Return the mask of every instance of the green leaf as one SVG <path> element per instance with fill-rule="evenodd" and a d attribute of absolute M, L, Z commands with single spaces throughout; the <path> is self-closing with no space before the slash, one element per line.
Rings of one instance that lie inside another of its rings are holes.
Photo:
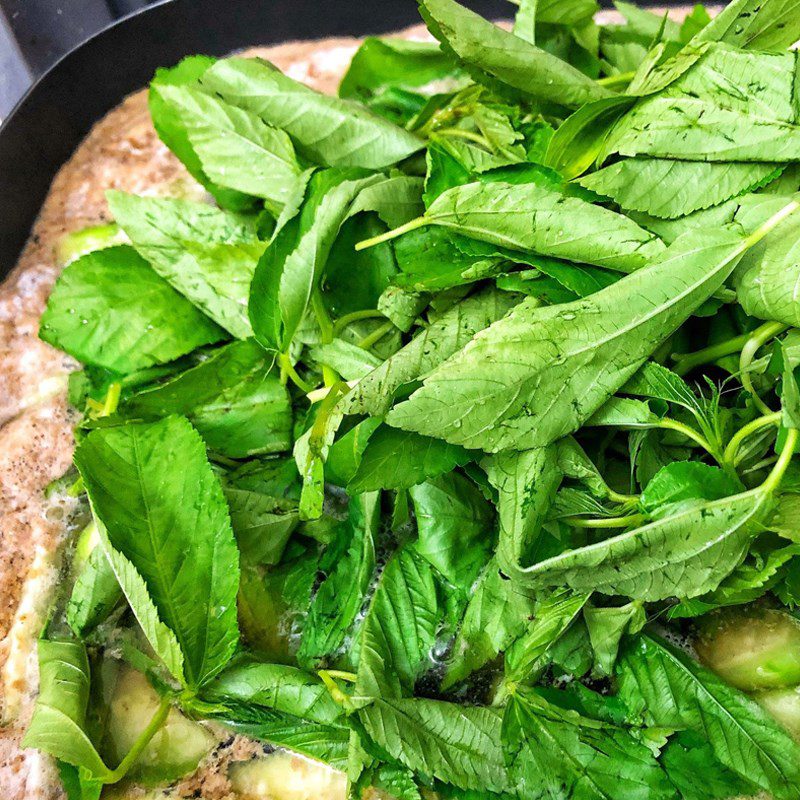
<path fill-rule="evenodd" d="M 578 800 L 615 800 L 619 798 L 675 798 L 675 792 L 649 749 L 624 729 L 579 715 L 547 701 L 533 690 L 521 688 L 511 697 L 504 716 L 502 734 L 511 776 L 547 797 L 569 797 Z"/>
<path fill-rule="evenodd" d="M 92 551 L 75 581 L 66 610 L 67 622 L 77 636 L 84 636 L 105 620 L 119 603 L 123 595 L 115 574 L 102 547 L 97 545 Z"/>
<path fill-rule="evenodd" d="M 250 284 L 256 264 L 264 248 L 250 222 L 244 218 L 200 203 L 166 198 L 141 197 L 110 190 L 107 194 L 109 206 L 115 219 L 129 237 L 139 254 L 149 261 L 154 270 L 190 301 L 236 338 L 246 338 L 251 332 L 247 314 L 247 301 Z"/>
<path fill-rule="evenodd" d="M 795 44 L 800 37 L 800 20 L 797 0 L 734 0 L 720 13 L 694 38 L 693 42 L 714 41 L 722 41 L 735 46 L 755 50 L 767 50 L 782 51 Z"/>
<path fill-rule="evenodd" d="M 582 610 L 595 657 L 595 672 L 599 675 L 605 677 L 613 675 L 620 643 L 624 634 L 636 634 L 646 623 L 646 616 L 641 603 L 633 602 L 622 606 L 610 607 L 600 607 L 588 605 Z"/>
<path fill-rule="evenodd" d="M 44 751 L 58 759 L 86 771 L 93 778 L 101 780 L 109 778 L 111 773 L 104 763 L 86 732 L 86 719 L 90 690 L 89 664 L 84 644 L 74 641 L 54 641 L 43 639 L 38 641 L 39 669 L 39 692 L 32 719 L 23 740 L 23 747 L 35 748 Z"/>
<path fill-rule="evenodd" d="M 395 407 L 386 418 L 389 425 L 444 439 L 452 443 L 493 452 L 509 448 L 523 449 L 543 446 L 577 429 L 634 374 L 650 353 L 719 288 L 752 241 L 731 230 L 687 233 L 652 263 L 587 298 L 555 307 L 539 307 L 528 299 L 473 340 L 466 347 L 431 372 L 411 398 Z"/>
<path fill-rule="evenodd" d="M 346 770 L 351 729 L 347 724 L 324 724 L 299 718 L 294 715 L 231 701 L 223 709 L 208 716 L 235 732 L 252 739 L 260 740 L 328 764 L 335 769 Z"/>
<path fill-rule="evenodd" d="M 304 629 L 298 657 L 301 664 L 315 665 L 336 652 L 342 644 L 362 605 L 373 574 L 375 563 L 375 538 L 379 509 L 379 497 L 376 492 L 353 497 L 350 501 L 348 521 L 342 523 L 337 537 L 340 544 L 335 543 L 330 546 L 341 556 L 330 563 L 325 580 L 321 584 L 312 602 Z"/>
<path fill-rule="evenodd" d="M 498 492 L 497 508 L 499 516 L 500 531 L 497 552 L 498 565 L 504 571 L 516 579 L 520 568 L 538 559 L 537 553 L 541 545 L 541 529 L 563 476 L 556 447 L 548 447 L 519 452 L 500 453 L 492 457 L 486 465 L 489 480 Z"/>
<path fill-rule="evenodd" d="M 696 162 L 649 158 L 626 158 L 580 179 L 580 185 L 601 195 L 612 198 L 618 205 L 627 210 L 644 212 L 659 218 L 676 218 L 716 205 L 745 192 L 752 191 L 777 177 L 780 165 L 773 163 L 731 162 Z"/>
<path fill-rule="evenodd" d="M 180 118 L 192 147 L 200 160 L 203 172 L 217 185 L 266 200 L 268 209 L 277 215 L 289 199 L 293 184 L 301 172 L 291 140 L 286 133 L 266 124 L 255 114 L 231 105 L 192 86 L 162 86 L 157 90 L 160 97 Z"/>
<path fill-rule="evenodd" d="M 795 797 L 800 785 L 800 750 L 790 737 L 757 703 L 731 687 L 692 660 L 684 653 L 648 635 L 641 635 L 628 643 L 621 656 L 618 673 L 620 693 L 632 712 L 645 715 L 648 722 L 661 727 L 693 731 L 707 741 L 719 761 L 734 772 L 780 799 Z"/>
<path fill-rule="evenodd" d="M 794 160 L 800 147 L 800 129 L 795 123 L 793 95 L 794 55 L 790 54 L 749 53 L 720 45 L 709 47 L 697 62 L 664 90 L 640 101 L 616 126 L 605 146 L 606 154 L 617 153 L 627 156 L 646 155 L 663 158 L 697 161 L 742 161 L 779 162 Z"/>
<path fill-rule="evenodd" d="M 566 589 L 556 591 L 537 602 L 534 616 L 521 636 L 513 642 L 506 652 L 505 661 L 505 674 L 507 679 L 514 682 L 535 679 L 546 664 L 544 657 L 568 629 L 588 600 L 589 594 L 576 594 Z"/>
<path fill-rule="evenodd" d="M 792 326 L 800 325 L 800 309 L 796 301 L 796 288 L 800 273 L 800 250 L 798 246 L 800 239 L 800 221 L 790 218 L 780 230 L 769 234 L 749 253 L 745 255 L 734 274 L 733 283 L 737 293 L 737 300 L 748 314 L 762 319 L 779 321 Z M 784 205 L 791 198 L 765 195 L 753 195 L 742 199 L 741 204 L 736 213 L 736 220 L 748 231 L 754 230 L 764 219 Z"/>
<path fill-rule="evenodd" d="M 462 789 L 480 789 L 485 791 L 502 792 L 512 789 L 504 762 L 503 751 L 500 743 L 501 717 L 495 709 L 460 705 L 435 700 L 411 698 L 407 699 L 378 699 L 359 711 L 359 717 L 370 737 L 391 756 L 416 773 L 435 778 Z"/>
<path fill-rule="evenodd" d="M 511 644 L 523 632 L 534 609 L 534 597 L 530 589 L 501 573 L 497 560 L 493 557 L 483 571 L 471 596 L 460 628 L 453 646 L 442 688 L 448 688 L 463 680 L 473 672 L 495 658 Z"/>
<path fill-rule="evenodd" d="M 289 396 L 272 367 L 272 360 L 252 339 L 233 343 L 215 351 L 196 366 L 162 383 L 134 394 L 121 405 L 120 413 L 129 418 L 156 419 L 169 414 L 186 415 L 212 450 L 232 458 L 243 458 L 258 454 L 276 453 L 290 449 L 292 417 Z"/>
<path fill-rule="evenodd" d="M 355 689 L 355 697 L 360 704 L 374 697 L 398 698 L 413 691 L 415 681 L 428 663 L 430 649 L 434 642 L 440 615 L 439 604 L 433 572 L 429 564 L 406 546 L 392 556 L 382 573 L 361 631 L 358 676 Z"/>
<path fill-rule="evenodd" d="M 148 593 L 158 614 L 178 641 L 183 658 L 183 676 L 177 673 L 178 659 L 170 642 L 164 661 L 176 677 L 184 677 L 188 688 L 198 687 L 226 665 L 237 644 L 236 600 L 239 578 L 238 555 L 222 490 L 207 461 L 203 442 L 185 419 L 169 417 L 154 424 L 134 424 L 90 432 L 74 455 L 95 513 L 104 526 L 106 553 L 132 608 L 157 653 L 164 657 L 163 634 L 145 601 Z"/>
<path fill-rule="evenodd" d="M 733 797 L 754 795 L 756 791 L 752 783 L 721 764 L 715 757 L 713 749 L 703 737 L 689 732 L 683 731 L 672 737 L 662 752 L 661 762 L 670 780 L 675 786 L 684 800 L 728 800 Z"/>
<path fill-rule="evenodd" d="M 152 270 L 148 263 L 129 246 L 115 246 L 89 253 L 70 263 L 59 277 L 50 296 L 40 324 L 40 338 L 87 364 L 102 367 L 123 374 L 175 359 L 197 348 L 224 338 L 224 332 Z"/>
<path fill-rule="evenodd" d="M 487 289 L 458 303 L 417 334 L 412 340 L 361 381 L 339 404 L 346 414 L 369 414 L 373 416 L 383 416 L 390 408 L 396 390 L 401 386 L 432 370 L 450 356 L 462 348 L 476 333 L 502 317 L 518 302 L 518 297 L 502 292 Z"/>
<path fill-rule="evenodd" d="M 743 559 L 751 540 L 768 512 L 769 497 L 759 489 L 733 496 L 691 506 L 644 526 L 548 559 L 526 569 L 525 574 L 538 585 L 547 586 L 567 585 L 577 591 L 597 591 L 611 595 L 619 594 L 639 600 L 654 601 L 675 596 L 696 597 L 714 589 Z"/>
<path fill-rule="evenodd" d="M 768 591 L 777 587 L 784 576 L 789 577 L 792 573 L 787 567 L 800 553 L 800 544 L 793 544 L 782 547 L 776 546 L 775 542 L 768 540 L 768 551 L 764 553 L 756 541 L 747 559 L 720 583 L 716 590 L 693 600 L 684 601 L 670 610 L 669 618 L 695 617 L 721 607 L 744 604 L 758 599 Z"/>
<path fill-rule="evenodd" d="M 224 478 L 223 488 L 230 512 L 232 527 L 243 561 L 253 564 L 275 564 L 279 562 L 289 538 L 299 523 L 298 505 L 300 490 L 297 472 L 292 459 L 276 462 L 268 462 L 261 468 L 252 469 L 247 466 Z"/>
<path fill-rule="evenodd" d="M 257 338 L 266 347 L 283 353 L 287 351 L 301 323 L 324 270 L 330 251 L 342 225 L 349 216 L 352 204 L 362 189 L 382 181 L 379 175 L 365 176 L 359 171 L 330 170 L 316 173 L 311 180 L 306 201 L 299 217 L 282 231 L 279 238 L 268 247 L 258 264 L 252 284 L 250 318 Z"/>
<path fill-rule="evenodd" d="M 382 425 L 370 437 L 357 470 L 348 485 L 348 490 L 352 493 L 382 489 L 400 489 L 409 488 L 425 481 L 450 472 L 456 467 L 467 463 L 472 457 L 469 452 L 436 439 L 412 434 Z"/>
<path fill-rule="evenodd" d="M 236 664 L 225 670 L 204 688 L 203 697 L 216 702 L 237 701 L 243 704 L 250 704 L 324 724 L 334 723 L 342 716 L 343 710 L 334 700 L 323 682 L 316 676 L 292 666 L 263 663 L 256 661 L 247 660 Z"/>
<path fill-rule="evenodd" d="M 596 265 L 623 272 L 631 272 L 642 267 L 665 250 L 658 238 L 624 216 L 574 197 L 566 197 L 561 192 L 531 183 L 520 184 L 494 183 L 473 183 L 452 188 L 442 194 L 431 204 L 423 218 L 424 224 L 441 226 L 465 236 L 514 250 Z"/>
<path fill-rule="evenodd" d="M 454 62 L 434 43 L 393 38 L 366 37 L 356 52 L 339 86 L 339 96 L 345 98 L 367 99 L 385 87 L 417 87 L 447 78 L 457 72 Z"/>
<path fill-rule="evenodd" d="M 687 508 L 694 504 L 718 500 L 736 494 L 740 487 L 736 480 L 719 468 L 699 462 L 687 462 L 672 462 L 661 469 L 648 483 L 640 497 L 640 505 L 652 518 L 662 518 Z"/>
<path fill-rule="evenodd" d="M 158 136 L 186 167 L 190 174 L 212 194 L 221 207 L 235 211 L 251 209 L 253 202 L 253 198 L 236 191 L 217 186 L 204 172 L 201 162 L 189 139 L 187 128 L 179 112 L 163 95 L 174 87 L 194 87 L 209 67 L 215 63 L 216 59 L 202 55 L 188 56 L 174 67 L 158 69 L 150 85 L 148 100 L 150 114 Z"/>
<path fill-rule="evenodd" d="M 555 56 L 496 26 L 452 0 L 420 0 L 420 11 L 432 34 L 443 44 L 445 51 L 459 60 L 479 82 L 486 83 L 494 90 L 504 90 L 517 97 L 521 96 L 529 100 L 547 102 L 560 106 L 577 107 L 593 100 L 608 96 L 610 92 Z"/>
<path fill-rule="evenodd" d="M 381 364 L 382 361 L 365 349 L 341 339 L 336 339 L 330 343 L 314 346 L 310 350 L 310 355 L 318 364 L 331 367 L 345 380 L 358 380 L 364 377 Z"/>
<path fill-rule="evenodd" d="M 416 552 L 431 563 L 451 584 L 468 592 L 479 572 L 488 559 L 493 540 L 493 515 L 491 507 L 471 480 L 458 473 L 450 472 L 412 487 L 409 491 L 417 520 L 418 540 L 412 545 Z"/>
<path fill-rule="evenodd" d="M 202 75 L 202 87 L 210 92 L 219 94 L 227 102 L 256 114 L 265 122 L 286 132 L 313 162 L 324 166 L 359 167 L 376 170 L 395 164 L 420 150 L 424 145 L 422 140 L 352 101 L 323 95 L 289 78 L 267 62 L 256 59 L 229 58 L 219 61 Z"/>

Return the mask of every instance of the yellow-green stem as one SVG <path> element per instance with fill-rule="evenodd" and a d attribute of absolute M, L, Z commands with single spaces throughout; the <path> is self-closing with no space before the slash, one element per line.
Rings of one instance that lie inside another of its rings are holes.
<path fill-rule="evenodd" d="M 423 216 L 414 219 L 394 229 L 377 236 L 358 242 L 355 246 L 355 251 L 360 251 L 394 239 L 401 235 L 425 226 L 429 224 L 429 220 Z"/>
<path fill-rule="evenodd" d="M 382 319 L 386 316 L 381 312 L 374 309 L 368 309 L 357 311 L 346 314 L 336 320 L 333 326 L 333 332 L 334 338 L 340 335 L 342 331 L 348 327 L 352 323 L 368 319 Z"/>
<path fill-rule="evenodd" d="M 750 334 L 744 334 L 687 354 L 676 354 L 671 357 L 677 362 L 674 371 L 679 375 L 683 376 L 695 368 L 704 364 L 712 363 L 726 356 L 738 353 L 750 338 Z"/>
<path fill-rule="evenodd" d="M 291 362 L 289 355 L 285 353 L 278 354 L 278 361 L 282 375 L 288 376 L 297 387 L 306 394 L 314 390 L 314 386 L 302 379 Z"/>
<path fill-rule="evenodd" d="M 111 771 L 102 783 L 116 783 L 122 780 L 166 720 L 170 710 L 170 700 L 163 697 L 158 709 L 147 726 L 137 739 L 127 754 L 120 763 L 117 768 Z"/>
<path fill-rule="evenodd" d="M 378 327 L 373 332 L 366 336 L 358 342 L 358 346 L 364 349 L 369 349 L 382 338 L 393 330 L 395 326 L 389 321 Z"/>
<path fill-rule="evenodd" d="M 635 75 L 635 71 L 629 71 L 597 79 L 596 83 L 603 86 L 613 86 L 630 83 Z"/>
<path fill-rule="evenodd" d="M 794 428 L 789 428 L 787 434 L 786 439 L 778 459 L 770 473 L 760 488 L 767 493 L 773 492 L 779 485 L 790 463 L 798 442 L 798 430 Z"/>
<path fill-rule="evenodd" d="M 740 370 L 740 380 L 744 389 L 751 395 L 754 404 L 764 416 L 772 413 L 772 409 L 765 403 L 755 390 L 749 368 L 758 350 L 768 341 L 778 335 L 790 326 L 776 322 L 767 322 L 752 332 L 741 351 L 739 364 Z"/>
<path fill-rule="evenodd" d="M 706 438 L 692 428 L 678 421 L 667 418 L 663 418 L 659 421 L 657 426 L 663 429 L 672 430 L 680 433 L 693 441 L 713 456 L 715 455 L 715 450 Z"/>
<path fill-rule="evenodd" d="M 723 454 L 723 460 L 729 464 L 735 467 L 736 456 L 742 443 L 748 436 L 764 427 L 771 425 L 779 425 L 782 417 L 781 412 L 774 412 L 753 420 L 744 426 L 732 437 Z"/>
<path fill-rule="evenodd" d="M 572 527 L 585 528 L 624 528 L 639 525 L 645 521 L 645 516 L 641 514 L 633 514 L 621 517 L 595 518 L 587 518 L 573 517 L 565 518 L 564 521 Z"/>
<path fill-rule="evenodd" d="M 121 394 L 122 383 L 118 382 L 113 382 L 109 385 L 102 409 L 99 414 L 100 417 L 105 417 L 109 416 L 115 412 L 118 406 Z"/>

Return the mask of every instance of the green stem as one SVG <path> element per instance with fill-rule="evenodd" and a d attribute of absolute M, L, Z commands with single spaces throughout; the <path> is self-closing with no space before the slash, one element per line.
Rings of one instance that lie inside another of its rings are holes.
<path fill-rule="evenodd" d="M 355 251 L 360 251 L 391 240 L 401 235 L 428 225 L 430 220 L 423 216 L 414 219 L 394 229 L 377 236 L 358 242 L 355 246 Z"/>
<path fill-rule="evenodd" d="M 311 300 L 311 304 L 320 329 L 322 344 L 328 344 L 333 341 L 334 335 L 334 326 L 326 309 L 320 292 L 316 290 L 312 293 Z M 339 379 L 338 373 L 331 367 L 323 364 L 322 368 L 324 385 L 329 386 L 334 385 Z"/>
<path fill-rule="evenodd" d="M 799 432 L 794 428 L 788 429 L 785 442 L 778 459 L 773 469 L 760 488 L 765 492 L 770 493 L 777 489 L 790 463 L 797 445 Z"/>
<path fill-rule="evenodd" d="M 690 439 L 704 449 L 710 454 L 715 456 L 715 450 L 706 438 L 689 426 L 675 420 L 668 418 L 663 418 L 658 422 L 657 427 L 678 432 Z"/>
<path fill-rule="evenodd" d="M 122 383 L 118 382 L 113 382 L 109 385 L 103 406 L 99 414 L 100 417 L 105 417 L 109 416 L 115 412 L 118 406 L 121 394 Z"/>
<path fill-rule="evenodd" d="M 357 311 L 344 315 L 335 321 L 333 328 L 333 332 L 334 338 L 338 337 L 344 329 L 345 329 L 351 324 L 355 322 L 367 319 L 382 319 L 386 317 L 381 311 L 370 309 Z"/>
<path fill-rule="evenodd" d="M 674 370 L 678 375 L 683 376 L 695 368 L 704 364 L 712 363 L 726 356 L 738 353 L 750 338 L 750 334 L 743 334 L 688 354 L 676 354 L 671 357 L 677 362 Z"/>
<path fill-rule="evenodd" d="M 632 80 L 636 73 L 635 71 L 629 71 L 601 78 L 595 80 L 597 84 L 603 86 L 613 86 L 628 83 Z"/>
<path fill-rule="evenodd" d="M 81 495 L 84 491 L 84 482 L 82 476 L 79 476 L 67 491 L 67 495 L 71 497 L 77 497 Z"/>
<path fill-rule="evenodd" d="M 324 670 L 331 677 L 346 681 L 346 682 L 355 683 L 357 679 L 357 675 L 355 673 L 339 670 Z"/>
<path fill-rule="evenodd" d="M 280 366 L 282 374 L 288 376 L 292 381 L 303 393 L 307 394 L 314 390 L 314 386 L 302 379 L 300 375 L 296 371 L 287 353 L 282 353 L 278 355 L 278 362 Z"/>
<path fill-rule="evenodd" d="M 641 514 L 634 514 L 621 517 L 593 518 L 567 517 L 563 521 L 573 527 L 584 528 L 625 528 L 633 526 L 638 526 L 646 520 L 645 516 Z"/>
<path fill-rule="evenodd" d="M 395 326 L 392 322 L 388 321 L 377 328 L 358 342 L 358 346 L 364 349 L 369 349 L 382 338 L 387 334 L 393 330 Z"/>
<path fill-rule="evenodd" d="M 474 132 L 456 128 L 437 129 L 436 134 L 438 136 L 442 135 L 466 139 L 474 142 L 489 150 L 493 149 L 491 147 L 484 137 Z"/>
<path fill-rule="evenodd" d="M 325 670 L 319 670 L 318 675 L 325 685 L 329 693 L 337 704 L 346 707 L 349 705 L 350 697 L 339 688 L 332 676 L 332 672 Z"/>
<path fill-rule="evenodd" d="M 622 504 L 635 503 L 639 501 L 639 495 L 634 495 L 622 494 L 615 491 L 609 487 L 606 487 L 608 498 L 614 502 Z"/>
<path fill-rule="evenodd" d="M 164 697 L 161 701 L 158 709 L 147 726 L 137 739 L 127 754 L 120 763 L 117 768 L 111 771 L 102 783 L 116 783 L 122 780 L 154 736 L 166 720 L 171 707 L 169 698 Z"/>
<path fill-rule="evenodd" d="M 735 468 L 735 459 L 739 448 L 744 440 L 753 433 L 768 425 L 780 424 L 782 415 L 781 412 L 774 412 L 753 420 L 744 426 L 732 437 L 723 454 L 723 460 Z"/>
<path fill-rule="evenodd" d="M 777 322 L 767 322 L 752 332 L 741 352 L 739 366 L 740 380 L 744 389 L 751 395 L 754 404 L 763 415 L 770 415 L 772 411 L 757 393 L 753 384 L 749 368 L 757 352 L 765 343 L 785 330 L 790 326 Z"/>

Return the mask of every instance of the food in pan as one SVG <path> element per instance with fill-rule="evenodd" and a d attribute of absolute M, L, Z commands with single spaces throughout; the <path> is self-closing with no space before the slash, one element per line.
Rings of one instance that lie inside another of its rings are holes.
<path fill-rule="evenodd" d="M 511 31 L 449 0 L 420 0 L 422 16 L 436 41 L 369 38 L 356 50 L 334 97 L 302 84 L 314 71 L 257 58 L 195 56 L 157 73 L 149 90 L 150 121 L 117 142 L 114 157 L 90 148 L 58 179 L 106 213 L 58 238 L 59 273 L 40 319 L 38 350 L 24 351 L 36 326 L 16 338 L 7 440 L 39 470 L 17 465 L 19 547 L 31 564 L 9 637 L 5 670 L 6 715 L 19 714 L 23 751 L 0 772 L 7 796 L 273 798 L 714 800 L 761 796 L 789 800 L 800 796 L 800 306 L 800 140 L 796 8 L 778 0 L 738 0 L 713 18 L 699 5 L 681 22 L 621 3 L 622 22 L 599 25 L 594 2 L 521 2 Z M 52 269 L 17 273 L 16 292 L 48 293 Z M 52 479 L 40 498 L 25 494 L 45 469 Z M 41 224 L 29 251 L 44 258 Z"/>

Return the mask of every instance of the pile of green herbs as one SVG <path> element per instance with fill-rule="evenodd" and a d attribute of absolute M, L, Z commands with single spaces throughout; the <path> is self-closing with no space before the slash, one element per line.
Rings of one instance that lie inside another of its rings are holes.
<path fill-rule="evenodd" d="M 73 797 L 89 798 L 126 776 L 171 707 L 347 771 L 353 798 L 372 785 L 397 798 L 686 798 L 704 800 L 764 792 L 779 800 L 800 796 L 800 747 L 757 700 L 699 663 L 684 645 L 728 607 L 780 614 L 796 653 L 795 609 L 800 601 L 800 472 L 799 465 L 800 265 L 800 94 L 797 89 L 800 12 L 787 0 L 737 0 L 713 20 L 700 5 L 680 24 L 620 1 L 623 24 L 597 26 L 594 0 L 521 0 L 513 33 L 448 0 L 420 0 L 421 12 L 437 43 L 368 38 L 355 55 L 336 98 L 318 95 L 259 59 L 193 57 L 156 75 L 149 93 L 153 121 L 161 138 L 208 193 L 208 201 L 108 192 L 113 225 L 72 236 L 61 249 L 68 260 L 43 317 L 40 336 L 84 364 L 69 384 L 71 403 L 83 411 L 70 491 L 87 498 L 93 520 L 77 544 L 66 588 L 40 643 L 42 693 L 25 743 L 56 756 Z M 102 694 L 93 688 L 109 659 L 143 670 L 164 700 L 122 764 L 110 763 L 102 748 Z M 800 679 L 789 667 L 767 686 L 789 689 Z"/>

